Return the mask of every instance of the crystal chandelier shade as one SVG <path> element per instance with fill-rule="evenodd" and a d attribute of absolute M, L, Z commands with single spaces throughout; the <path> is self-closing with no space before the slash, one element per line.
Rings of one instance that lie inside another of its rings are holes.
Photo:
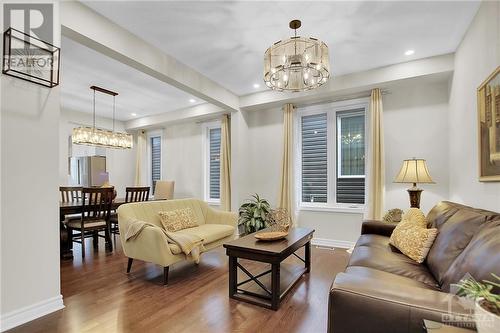
<path fill-rule="evenodd" d="M 127 133 L 115 132 L 114 130 L 115 114 L 115 96 L 119 94 L 99 87 L 92 86 L 89 88 L 93 90 L 93 127 L 81 126 L 83 127 L 74 128 L 72 132 L 72 143 L 77 144 L 119 149 L 129 149 L 133 147 L 133 136 Z M 95 96 L 96 91 L 98 91 L 113 96 L 113 130 L 100 129 L 96 127 Z"/>
<path fill-rule="evenodd" d="M 295 92 L 304 91 L 316 88 L 327 82 L 330 75 L 329 54 L 327 45 L 319 39 L 294 36 L 288 39 L 277 42 L 267 49 L 264 56 L 264 81 L 269 88 L 280 91 L 291 91 Z M 297 29 L 301 24 L 299 20 L 290 21 L 290 28 Z"/>
<path fill-rule="evenodd" d="M 92 127 L 79 127 L 73 129 L 72 136 L 72 143 L 78 144 L 104 147 L 109 148 L 116 148 L 127 149 L 133 147 L 133 138 L 131 134 L 116 132 L 111 131 Z"/>

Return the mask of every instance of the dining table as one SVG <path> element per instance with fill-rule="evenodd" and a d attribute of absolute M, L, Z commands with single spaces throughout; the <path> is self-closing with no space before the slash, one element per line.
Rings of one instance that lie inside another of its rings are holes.
<path fill-rule="evenodd" d="M 82 200 L 77 200 L 73 201 L 65 202 L 60 202 L 59 206 L 60 208 L 60 253 L 61 259 L 66 260 L 73 260 L 72 240 L 70 239 L 68 229 L 64 223 L 66 216 L 82 213 Z M 122 204 L 126 203 L 125 198 L 115 198 L 112 203 L 111 210 L 115 210 Z M 107 246 L 112 246 L 111 244 L 107 244 Z"/>

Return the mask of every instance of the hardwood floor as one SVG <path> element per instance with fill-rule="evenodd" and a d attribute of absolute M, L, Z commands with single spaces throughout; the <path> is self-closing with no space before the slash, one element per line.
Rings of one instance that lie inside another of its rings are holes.
<path fill-rule="evenodd" d="M 311 273 L 303 278 L 284 299 L 279 310 L 275 311 L 228 299 L 228 259 L 222 247 L 202 255 L 200 264 L 180 263 L 170 267 L 169 286 L 162 286 L 162 268 L 154 265 L 135 260 L 130 274 L 126 274 L 127 259 L 123 254 L 119 244 L 114 252 L 105 254 L 104 243 L 100 242 L 98 251 L 93 251 L 90 238 L 86 247 L 86 258 L 82 262 L 79 244 L 74 245 L 75 261 L 61 263 L 61 286 L 65 305 L 64 309 L 14 329 L 9 332 L 138 332 L 142 333 L 157 332 L 213 333 L 226 332 L 326 332 L 328 297 L 329 288 L 336 273 L 343 270 L 348 260 L 348 254 L 342 249 L 331 250 L 313 247 Z M 267 266 L 243 261 L 253 274 L 261 271 Z M 286 263 L 304 264 L 292 256 Z"/>

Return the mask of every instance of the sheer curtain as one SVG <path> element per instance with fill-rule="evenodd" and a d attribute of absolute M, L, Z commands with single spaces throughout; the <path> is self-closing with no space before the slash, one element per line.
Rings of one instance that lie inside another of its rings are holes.
<path fill-rule="evenodd" d="M 140 130 L 137 134 L 136 160 L 135 184 L 137 186 L 141 186 L 145 185 L 147 181 L 143 175 L 145 170 L 144 171 L 145 159 L 147 154 L 146 149 L 147 149 L 146 144 L 146 133 L 144 130 Z"/>
<path fill-rule="evenodd" d="M 367 197 L 366 208 L 364 216 L 365 219 L 371 219 L 382 220 L 384 206 L 385 184 L 384 155 L 383 128 L 383 115 L 382 98 L 380 89 L 376 88 L 371 91 L 370 109 L 368 117 L 369 121 L 368 157 L 366 165 Z"/>
<path fill-rule="evenodd" d="M 293 157 L 293 120 L 294 108 L 292 104 L 285 104 L 283 107 L 284 120 L 283 127 L 283 150 L 280 187 L 278 206 L 287 210 L 292 218 L 292 222 L 295 224 L 294 189 Z"/>
<path fill-rule="evenodd" d="M 221 122 L 221 143 L 220 162 L 220 191 L 221 209 L 227 211 L 231 211 L 231 153 L 230 130 L 230 119 L 228 115 L 224 115 Z"/>

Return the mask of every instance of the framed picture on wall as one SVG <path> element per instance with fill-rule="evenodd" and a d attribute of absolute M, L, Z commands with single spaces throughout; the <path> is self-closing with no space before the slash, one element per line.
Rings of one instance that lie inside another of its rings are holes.
<path fill-rule="evenodd" d="M 478 116 L 479 172 L 479 180 L 484 182 L 489 181 L 500 181 L 500 65 L 479 87 L 477 91 L 478 105 Z"/>

